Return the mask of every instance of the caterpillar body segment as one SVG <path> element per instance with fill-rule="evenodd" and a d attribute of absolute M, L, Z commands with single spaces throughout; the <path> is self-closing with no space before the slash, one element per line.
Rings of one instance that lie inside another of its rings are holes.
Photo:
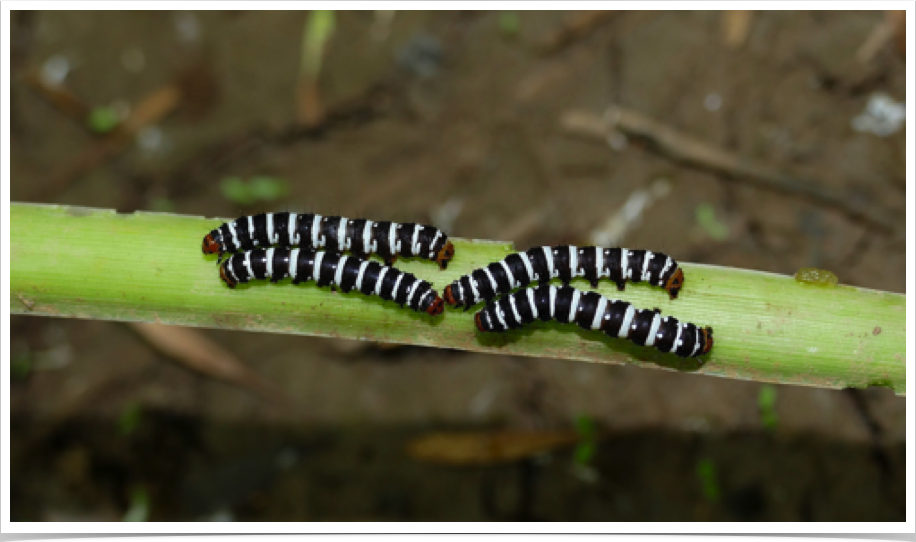
<path fill-rule="evenodd" d="M 294 284 L 312 280 L 320 286 L 336 285 L 345 293 L 355 289 L 365 295 L 376 295 L 385 300 L 392 300 L 402 306 L 434 316 L 442 313 L 444 306 L 442 299 L 429 282 L 421 280 L 409 273 L 355 256 L 340 255 L 336 253 L 306 249 L 281 247 L 277 248 L 257 249 L 236 253 L 220 263 L 220 277 L 231 288 L 254 279 L 268 279 L 273 283 L 290 276 Z"/>
<path fill-rule="evenodd" d="M 526 286 L 532 283 L 545 283 L 554 278 L 560 278 L 566 286 L 573 278 L 584 277 L 593 287 L 597 287 L 599 279 L 606 278 L 616 284 L 619 290 L 623 290 L 626 282 L 645 282 L 665 289 L 671 299 L 675 299 L 684 283 L 684 274 L 675 260 L 665 254 L 643 250 L 631 250 L 624 248 L 579 247 L 569 245 L 534 247 L 525 252 L 512 254 L 502 260 L 478 269 L 460 278 L 445 288 L 444 297 L 446 303 L 453 306 L 468 308 L 482 301 L 488 302 L 517 288 Z"/>
<path fill-rule="evenodd" d="M 646 310 L 637 309 L 628 302 L 610 299 L 595 292 L 583 292 L 568 286 L 557 287 L 546 284 L 537 287 L 520 290 L 489 303 L 475 315 L 476 326 L 480 332 L 500 332 L 521 327 L 538 319 L 545 321 L 555 320 L 562 323 L 575 323 L 584 329 L 599 330 L 612 337 L 627 339 L 641 346 L 653 347 L 663 352 L 675 354 L 682 357 L 693 357 L 708 353 L 713 345 L 713 331 L 711 327 L 701 327 L 691 323 L 681 322 L 676 318 L 662 315 L 659 309 Z"/>
<path fill-rule="evenodd" d="M 332 252 L 349 252 L 363 258 L 376 253 L 391 266 L 398 257 L 420 257 L 434 261 L 444 270 L 454 255 L 454 247 L 445 233 L 434 227 L 411 223 L 377 222 L 365 219 L 349 219 L 345 217 L 280 212 L 245 216 L 224 224 L 208 233 L 203 240 L 202 249 L 205 254 L 223 254 L 276 246 L 287 248 L 323 249 Z"/>

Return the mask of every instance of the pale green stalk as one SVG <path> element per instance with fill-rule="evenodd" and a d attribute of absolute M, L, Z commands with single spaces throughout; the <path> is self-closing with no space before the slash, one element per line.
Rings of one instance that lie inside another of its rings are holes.
<path fill-rule="evenodd" d="M 320 73 L 325 46 L 333 34 L 335 26 L 335 11 L 315 10 L 309 14 L 303 33 L 302 52 L 300 67 L 300 76 L 310 79 L 316 79 Z"/>
<path fill-rule="evenodd" d="M 624 293 L 603 280 L 597 291 L 609 297 L 627 300 L 642 308 L 659 307 L 665 315 L 715 328 L 715 348 L 701 361 L 685 359 L 569 325 L 539 322 L 517 332 L 481 335 L 474 329 L 473 311 L 448 310 L 435 319 L 359 293 L 342 294 L 310 283 L 294 286 L 287 280 L 275 285 L 259 280 L 231 291 L 219 280 L 216 258 L 201 253 L 201 238 L 224 220 L 153 213 L 118 214 L 113 211 L 13 203 L 11 207 L 11 313 L 160 323 L 227 329 L 337 337 L 495 353 L 614 363 L 628 362 L 740 379 L 834 388 L 880 385 L 905 393 L 905 295 L 844 286 L 818 286 L 796 282 L 792 277 L 739 269 L 682 263 L 687 282 L 678 299 L 670 301 L 663 289 L 630 283 Z M 426 260 L 399 260 L 398 267 L 433 283 L 440 293 L 447 284 L 471 270 L 502 258 L 514 250 L 510 243 L 453 238 L 457 254 L 446 272 Z M 578 278 L 573 285 L 588 289 L 587 283 Z"/>

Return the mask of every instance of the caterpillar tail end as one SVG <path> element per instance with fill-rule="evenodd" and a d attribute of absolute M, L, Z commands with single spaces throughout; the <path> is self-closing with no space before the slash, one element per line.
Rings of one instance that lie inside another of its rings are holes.
<path fill-rule="evenodd" d="M 439 266 L 441 270 L 445 270 L 449 262 L 454 256 L 454 246 L 451 241 L 447 241 L 443 247 L 438 253 L 435 260 Z"/>
<path fill-rule="evenodd" d="M 220 277 L 226 284 L 230 288 L 236 288 L 237 283 L 226 271 L 226 264 L 220 265 Z"/>
<path fill-rule="evenodd" d="M 457 301 L 454 296 L 452 285 L 450 284 L 445 287 L 443 294 L 444 302 L 449 305 L 453 306 L 457 305 Z"/>
<path fill-rule="evenodd" d="M 701 333 L 704 341 L 704 346 L 701 354 L 706 354 L 712 349 L 714 341 L 713 338 L 713 329 L 707 325 L 705 328 L 701 329 Z"/>
<path fill-rule="evenodd" d="M 431 316 L 436 316 L 442 314 L 444 310 L 444 303 L 442 298 L 437 295 L 433 301 L 425 311 Z"/>
<path fill-rule="evenodd" d="M 479 311 L 475 316 L 475 324 L 477 328 L 480 332 L 486 332 L 486 331 L 483 326 L 481 318 L 481 314 Z"/>
<path fill-rule="evenodd" d="M 684 275 L 682 269 L 678 268 L 672 276 L 668 280 L 664 287 L 664 289 L 668 291 L 669 297 L 672 300 L 676 299 L 680 290 L 684 284 Z"/>

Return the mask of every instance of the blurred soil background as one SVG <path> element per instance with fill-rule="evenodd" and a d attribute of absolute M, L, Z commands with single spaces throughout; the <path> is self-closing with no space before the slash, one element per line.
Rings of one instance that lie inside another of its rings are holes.
<path fill-rule="evenodd" d="M 559 243 L 618 245 L 666 252 L 677 259 L 790 274 L 805 266 L 830 269 L 846 284 L 905 293 L 905 138 L 901 123 L 906 82 L 900 16 L 883 12 L 142 12 L 16 12 L 12 19 L 12 200 L 227 217 L 276 209 L 437 224 L 458 237 L 512 240 L 518 248 Z M 146 520 L 273 520 L 904 521 L 905 400 L 884 388 L 834 391 L 736 381 L 643 367 L 506 357 L 315 338 L 205 330 L 157 333 L 120 323 L 13 316 L 11 326 L 11 509 L 13 521 Z M 675 131 L 678 144 L 753 165 L 749 171 L 686 159 L 652 139 L 659 130 Z M 602 127 L 609 106 L 646 118 L 650 134 L 632 126 Z M 196 349 L 213 354 L 191 361 L 182 352 Z"/>

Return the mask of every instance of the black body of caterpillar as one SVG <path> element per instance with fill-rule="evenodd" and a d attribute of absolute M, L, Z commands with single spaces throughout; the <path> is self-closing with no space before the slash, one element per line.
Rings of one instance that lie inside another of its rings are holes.
<path fill-rule="evenodd" d="M 268 248 L 238 253 L 223 261 L 220 266 L 220 276 L 230 288 L 253 279 L 270 279 L 273 283 L 289 276 L 294 284 L 311 280 L 315 280 L 319 286 L 336 285 L 345 293 L 355 289 L 366 295 L 377 295 L 385 300 L 390 300 L 419 312 L 425 312 L 433 316 L 443 313 L 444 303 L 430 283 L 392 267 L 384 266 L 377 262 L 362 259 L 358 257 L 308 249 L 290 248 Z"/>
<path fill-rule="evenodd" d="M 376 222 L 365 219 L 350 220 L 344 217 L 280 212 L 246 216 L 223 224 L 205 236 L 202 246 L 204 254 L 244 251 L 276 245 L 283 247 L 298 247 L 310 249 L 323 249 L 333 252 L 349 251 L 363 259 L 375 252 L 391 266 L 398 256 L 411 257 L 416 256 L 435 261 L 444 270 L 454 254 L 454 247 L 445 233 L 434 227 L 410 223 Z"/>
<path fill-rule="evenodd" d="M 600 330 L 612 337 L 626 338 L 641 346 L 652 346 L 663 352 L 673 353 L 682 357 L 698 356 L 709 352 L 713 345 L 713 331 L 711 327 L 700 327 L 691 323 L 683 323 L 672 317 L 662 317 L 658 309 L 650 310 L 635 309 L 629 302 L 609 299 L 595 292 L 583 292 L 568 286 L 541 285 L 537 287 L 521 290 L 490 303 L 475 315 L 476 326 L 482 332 L 498 332 L 522 327 L 538 318 L 543 321 L 554 320 L 563 323 L 575 323 L 584 329 Z"/>
<path fill-rule="evenodd" d="M 468 308 L 482 301 L 489 302 L 501 295 L 534 282 L 544 283 L 558 276 L 567 286 L 574 277 L 584 277 L 596 288 L 599 278 L 606 277 L 616 284 L 619 290 L 623 290 L 626 281 L 639 282 L 645 281 L 664 288 L 672 299 L 676 298 L 684 282 L 684 276 L 676 261 L 665 254 L 641 250 L 630 250 L 623 248 L 579 247 L 566 245 L 552 247 L 546 246 L 532 248 L 525 252 L 513 254 L 502 260 L 488 265 L 460 278 L 444 289 L 444 300 L 450 305 Z"/>

